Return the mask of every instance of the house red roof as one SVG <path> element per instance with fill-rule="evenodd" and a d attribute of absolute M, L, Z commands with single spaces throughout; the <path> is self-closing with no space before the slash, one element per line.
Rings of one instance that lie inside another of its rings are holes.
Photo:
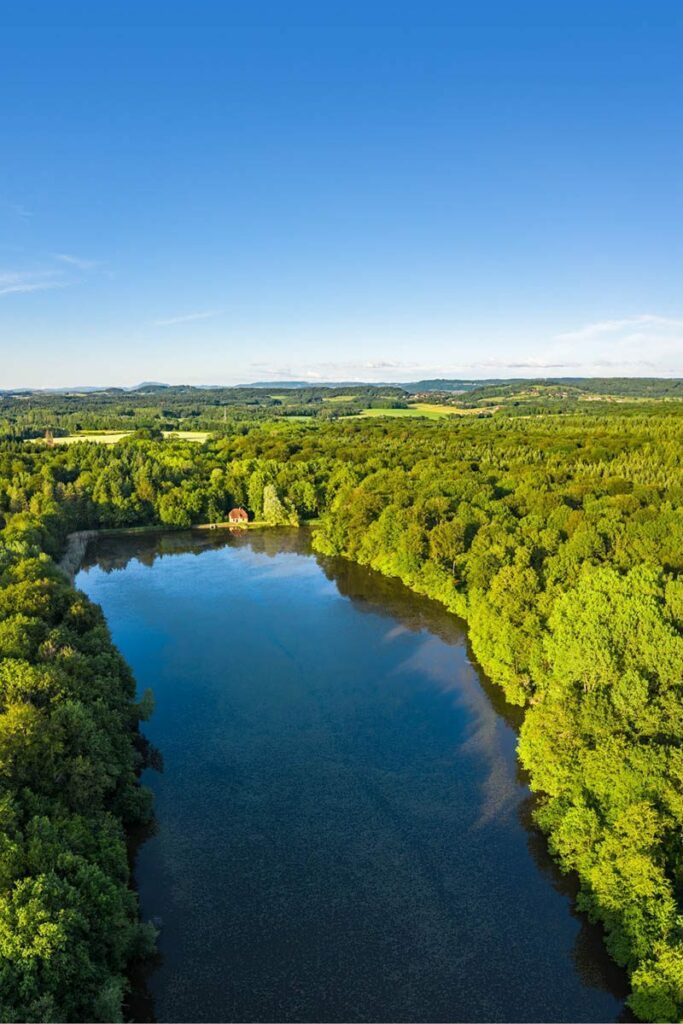
<path fill-rule="evenodd" d="M 228 518 L 230 522 L 248 522 L 248 515 L 246 511 L 242 508 L 235 508 L 230 511 Z"/>

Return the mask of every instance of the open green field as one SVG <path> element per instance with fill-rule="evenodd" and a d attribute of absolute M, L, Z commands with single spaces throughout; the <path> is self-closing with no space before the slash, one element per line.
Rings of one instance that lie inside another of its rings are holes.
<path fill-rule="evenodd" d="M 164 431 L 163 434 L 164 438 L 171 438 L 198 443 L 204 443 L 211 434 L 207 431 Z"/>
<path fill-rule="evenodd" d="M 471 409 L 459 408 L 452 406 L 446 406 L 429 403 L 416 403 L 407 408 L 385 409 L 375 408 L 365 409 L 358 415 L 363 418 L 389 417 L 393 418 L 414 417 L 422 417 L 432 419 L 439 419 L 451 416 L 474 415 L 481 414 L 483 410 L 475 408 Z M 491 409 L 486 411 L 495 411 Z"/>
<path fill-rule="evenodd" d="M 132 431 L 125 432 L 99 432 L 76 434 L 63 437 L 54 437 L 54 445 L 70 445 L 81 442 L 89 442 L 108 445 L 114 444 L 128 436 Z"/>
<path fill-rule="evenodd" d="M 95 431 L 91 433 L 85 432 L 62 437 L 54 437 L 54 445 L 70 445 L 82 442 L 88 442 L 107 445 L 112 445 L 129 436 L 133 431 L 116 432 L 112 431 Z M 175 432 L 163 431 L 164 438 L 173 438 L 198 443 L 203 443 L 209 437 L 209 433 L 204 431 L 179 431 Z"/>

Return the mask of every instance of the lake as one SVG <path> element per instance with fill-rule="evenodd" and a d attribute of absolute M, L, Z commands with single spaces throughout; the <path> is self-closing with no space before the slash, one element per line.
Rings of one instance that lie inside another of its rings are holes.
<path fill-rule="evenodd" d="M 159 958 L 137 981 L 129 1012 L 140 1021 L 609 1021 L 623 1019 L 624 975 L 606 958 L 598 932 L 573 910 L 571 887 L 555 870 L 530 819 L 530 797 L 515 761 L 515 716 L 473 664 L 462 624 L 438 605 L 365 568 L 312 554 L 307 532 L 285 529 L 228 534 L 224 531 L 107 537 L 92 543 L 75 584 L 103 607 L 115 641 L 135 673 L 139 688 L 153 688 L 157 709 L 143 730 L 163 756 L 163 772 L 145 771 L 144 780 L 155 792 L 156 833 L 136 851 L 135 876 L 143 916 L 160 924 Z"/>

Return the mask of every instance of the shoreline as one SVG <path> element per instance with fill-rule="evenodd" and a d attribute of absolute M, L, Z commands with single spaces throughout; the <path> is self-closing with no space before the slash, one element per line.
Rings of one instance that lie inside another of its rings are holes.
<path fill-rule="evenodd" d="M 276 528 L 286 525 L 293 529 L 300 529 L 304 527 L 315 527 L 317 520 L 310 520 L 297 524 L 271 524 L 259 519 L 245 524 L 232 524 L 227 522 L 215 523 L 200 523 L 187 526 L 174 526 L 167 524 L 155 524 L 125 527 L 108 527 L 86 530 L 78 530 L 67 534 L 64 550 L 60 558 L 54 560 L 59 570 L 65 574 L 72 585 L 81 567 L 89 543 L 96 538 L 103 537 L 160 533 L 181 532 L 225 530 L 235 534 L 246 530 Z"/>

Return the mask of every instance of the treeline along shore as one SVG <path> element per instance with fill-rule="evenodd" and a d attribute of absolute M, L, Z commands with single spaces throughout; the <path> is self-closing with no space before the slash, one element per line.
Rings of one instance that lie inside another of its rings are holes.
<path fill-rule="evenodd" d="M 266 524 L 289 525 L 317 520 L 313 543 L 321 553 L 344 556 L 400 579 L 467 620 L 473 649 L 486 672 L 524 712 L 518 753 L 538 796 L 537 819 L 559 864 L 579 877 L 579 906 L 603 924 L 608 950 L 631 974 L 630 1006 L 642 1020 L 677 1021 L 683 1013 L 683 580 L 683 420 L 676 405 L 658 409 L 439 420 L 242 421 L 199 444 L 134 434 L 115 445 L 76 444 L 56 448 L 9 437 L 0 443 L 0 801 L 0 985 L 3 1020 L 121 1020 L 127 964 L 150 948 L 154 935 L 140 924 L 125 851 L 125 830 L 150 815 L 150 800 L 138 780 L 146 755 L 137 729 L 151 702 L 136 701 L 133 677 L 113 645 L 100 611 L 71 586 L 56 564 L 72 534 L 66 567 L 74 572 L 90 531 L 151 525 L 185 528 L 197 523 L 223 523 L 235 505 Z"/>

